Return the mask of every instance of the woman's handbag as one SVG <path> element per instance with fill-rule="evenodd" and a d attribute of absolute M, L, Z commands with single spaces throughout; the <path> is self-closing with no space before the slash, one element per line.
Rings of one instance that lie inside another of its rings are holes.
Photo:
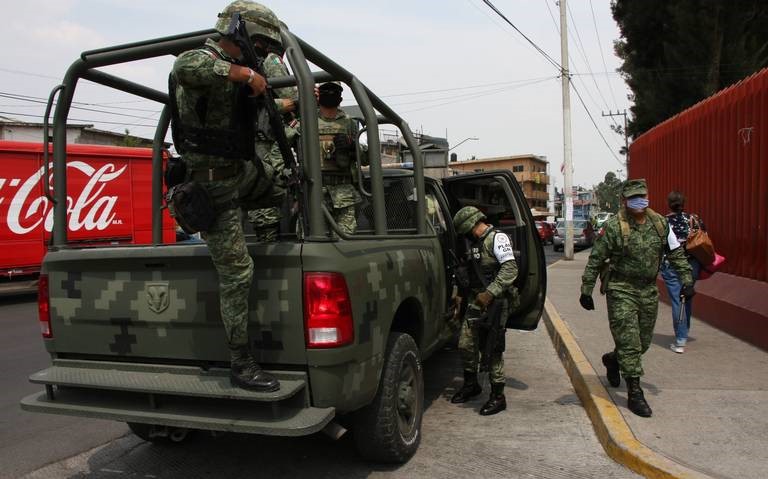
<path fill-rule="evenodd" d="M 699 273 L 698 280 L 704 280 L 709 278 L 720 269 L 726 258 L 715 252 L 715 259 L 713 263 L 706 266 L 702 266 Z"/>
<path fill-rule="evenodd" d="M 689 222 L 689 234 L 687 238 L 685 246 L 687 253 L 693 256 L 703 266 L 710 266 L 715 260 L 715 253 L 714 246 L 706 231 L 701 228 L 700 222 L 697 216 L 691 214 Z M 696 226 L 694 229 L 694 221 Z"/>

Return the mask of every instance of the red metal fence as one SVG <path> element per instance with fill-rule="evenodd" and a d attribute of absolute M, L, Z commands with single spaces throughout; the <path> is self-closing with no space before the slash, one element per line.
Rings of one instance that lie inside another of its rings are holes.
<path fill-rule="evenodd" d="M 700 214 L 718 251 L 728 258 L 723 271 L 740 276 L 768 282 L 768 68 L 757 73 L 697 104 L 650 130 L 636 139 L 630 147 L 630 177 L 648 179 L 650 206 L 660 212 L 667 212 L 666 195 L 673 190 L 682 191 L 687 198 L 686 211 Z"/>

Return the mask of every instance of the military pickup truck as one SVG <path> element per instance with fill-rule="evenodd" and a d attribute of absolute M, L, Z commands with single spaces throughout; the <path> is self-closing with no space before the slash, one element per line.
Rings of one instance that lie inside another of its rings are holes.
<path fill-rule="evenodd" d="M 545 296 L 545 260 L 533 219 L 521 190 L 510 171 L 494 171 L 435 180 L 425 177 L 419 148 L 407 124 L 356 77 L 286 29 L 281 32 L 293 76 L 270 79 L 271 86 L 298 86 L 301 118 L 313 118 L 317 115 L 313 89 L 316 82 L 338 80 L 351 90 L 362 112 L 359 142 L 367 142 L 370 168 L 359 172 L 361 196 L 356 234 L 343 234 L 323 204 L 317 122 L 305 121 L 298 150 L 305 174 L 301 213 L 306 229 L 301 237 L 284 227 L 277 244 L 248 243 L 256 268 L 250 295 L 250 334 L 259 362 L 280 379 L 281 389 L 264 394 L 231 387 L 228 376 L 228 353 L 220 313 L 217 275 L 204 242 L 164 244 L 162 236 L 163 149 L 170 118 L 167 93 L 103 72 L 100 67 L 170 55 L 198 47 L 217 31 L 207 30 L 84 52 L 69 68 L 61 85 L 51 91 L 45 127 L 55 98 L 52 173 L 55 190 L 43 185 L 54 204 L 53 240 L 44 259 L 39 284 L 39 317 L 44 343 L 53 365 L 29 377 L 45 389 L 21 400 L 21 408 L 29 411 L 125 421 L 139 437 L 152 442 L 180 442 L 192 431 L 207 430 L 282 436 L 301 436 L 323 431 L 338 436 L 349 427 L 361 456 L 373 461 L 403 462 L 413 455 L 420 443 L 424 396 L 422 361 L 439 348 L 457 286 L 455 273 L 462 246 L 451 222 L 452 214 L 467 204 L 483 209 L 492 224 L 511 235 L 519 268 L 520 307 L 510 312 L 505 326 L 532 331 L 538 324 Z M 81 78 L 166 105 L 157 126 L 153 156 L 152 214 L 153 244 L 88 247 L 67 240 L 66 122 L 76 87 Z M 382 168 L 378 124 L 397 126 L 415 158 L 412 170 Z"/>

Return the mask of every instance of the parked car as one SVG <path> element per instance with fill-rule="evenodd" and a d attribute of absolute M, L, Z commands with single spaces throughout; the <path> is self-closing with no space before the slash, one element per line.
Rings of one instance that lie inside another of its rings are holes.
<path fill-rule="evenodd" d="M 573 220 L 573 233 L 574 249 L 582 249 L 590 247 L 593 245 L 595 237 L 595 233 L 591 223 L 587 220 Z M 555 230 L 553 245 L 555 251 L 564 251 L 565 229 L 565 221 L 559 221 Z"/>
<path fill-rule="evenodd" d="M 553 243 L 554 233 L 554 227 L 550 223 L 543 221 L 536 221 L 536 227 L 540 238 L 543 244 Z"/>

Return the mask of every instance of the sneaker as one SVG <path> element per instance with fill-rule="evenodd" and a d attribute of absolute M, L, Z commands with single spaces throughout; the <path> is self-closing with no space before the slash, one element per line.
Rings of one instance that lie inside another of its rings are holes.
<path fill-rule="evenodd" d="M 680 346 L 674 343 L 670 344 L 670 349 L 674 352 L 680 354 L 684 353 L 685 349 L 684 346 Z"/>

